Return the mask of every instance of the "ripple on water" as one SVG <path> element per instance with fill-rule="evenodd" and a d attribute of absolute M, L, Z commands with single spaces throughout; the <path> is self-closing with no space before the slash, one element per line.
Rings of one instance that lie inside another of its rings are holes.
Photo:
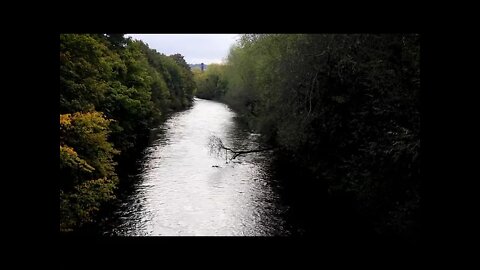
<path fill-rule="evenodd" d="M 223 104 L 211 101 L 196 99 L 194 105 L 191 109 L 175 114 L 157 129 L 158 134 L 153 134 L 155 139 L 145 151 L 141 164 L 140 174 L 136 176 L 138 183 L 129 197 L 124 200 L 116 214 L 117 219 L 111 222 L 114 226 L 105 234 L 116 235 L 160 235 L 164 236 L 183 235 L 288 235 L 283 216 L 286 208 L 280 204 L 278 196 L 270 183 L 268 168 L 268 153 L 254 153 L 241 156 L 226 164 L 224 157 L 210 156 L 207 145 L 209 136 L 213 134 L 221 138 L 227 146 L 239 148 L 252 148 L 259 147 L 258 141 L 259 136 L 239 127 L 234 118 L 236 114 Z"/>

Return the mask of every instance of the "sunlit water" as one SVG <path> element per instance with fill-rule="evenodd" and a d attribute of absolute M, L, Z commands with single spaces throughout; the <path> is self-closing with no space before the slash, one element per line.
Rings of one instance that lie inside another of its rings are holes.
<path fill-rule="evenodd" d="M 270 152 L 253 153 L 241 156 L 226 164 L 224 156 L 210 155 L 208 142 L 211 135 L 220 137 L 225 145 L 236 148 L 251 149 L 259 147 L 258 135 L 241 128 L 235 119 L 235 113 L 222 103 L 196 99 L 191 109 L 175 114 L 160 126 L 155 139 L 145 151 L 141 164 L 141 173 L 135 176 L 136 180 L 132 191 L 124 198 L 115 214 L 115 223 L 103 232 L 108 235 L 143 236 L 257 236 L 290 235 L 284 218 L 287 207 L 282 204 L 278 194 L 279 185 L 271 176 L 269 172 Z"/>

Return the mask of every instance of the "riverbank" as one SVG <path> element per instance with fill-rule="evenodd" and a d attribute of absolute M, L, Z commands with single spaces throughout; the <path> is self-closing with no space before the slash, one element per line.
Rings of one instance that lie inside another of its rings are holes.
<path fill-rule="evenodd" d="M 209 153 L 208 138 L 212 135 L 218 136 L 227 144 L 237 148 L 248 147 L 259 147 L 258 135 L 251 133 L 238 123 L 235 113 L 224 104 L 218 102 L 196 99 L 192 108 L 184 111 L 175 113 L 155 130 L 151 142 L 143 152 L 143 156 L 137 162 L 138 168 L 129 176 L 131 185 L 125 185 L 122 193 L 119 197 L 115 206 L 109 209 L 102 221 L 90 228 L 98 235 L 119 235 L 124 236 L 153 235 L 263 235 L 290 235 L 290 225 L 286 223 L 284 216 L 290 207 L 282 202 L 278 194 L 278 182 L 271 180 L 269 166 L 271 158 L 267 153 L 254 153 L 235 158 L 235 162 L 225 163 L 225 157 L 213 156 Z"/>

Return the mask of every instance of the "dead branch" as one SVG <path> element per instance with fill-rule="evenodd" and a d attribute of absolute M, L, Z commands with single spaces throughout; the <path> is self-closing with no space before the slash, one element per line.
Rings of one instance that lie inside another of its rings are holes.
<path fill-rule="evenodd" d="M 271 147 L 273 148 L 264 148 L 245 150 L 239 150 L 233 149 L 224 145 L 221 139 L 215 136 L 211 136 L 210 135 L 209 142 L 210 153 L 219 156 L 225 151 L 225 156 L 226 162 L 227 164 L 229 159 L 230 161 L 238 157 L 238 156 L 250 153 L 261 152 L 272 150 L 275 148 Z M 228 151 L 230 151 L 233 155 L 228 159 Z"/>

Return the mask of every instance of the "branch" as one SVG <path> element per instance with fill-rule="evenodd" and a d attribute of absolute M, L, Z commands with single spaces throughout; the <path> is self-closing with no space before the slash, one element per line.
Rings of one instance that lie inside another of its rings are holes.
<path fill-rule="evenodd" d="M 231 149 L 227 149 L 234 153 L 234 154 L 230 160 L 232 160 L 239 156 L 240 155 L 245 154 L 258 152 L 262 152 L 272 150 L 275 148 L 264 148 L 262 149 L 244 150 L 240 151 L 236 151 Z"/>
<path fill-rule="evenodd" d="M 225 150 L 225 154 L 226 162 L 228 162 L 227 157 L 228 159 L 228 151 L 233 152 L 233 156 L 229 159 L 232 160 L 238 157 L 238 156 L 250 153 L 261 152 L 272 150 L 275 148 L 269 148 L 252 149 L 248 150 L 235 150 L 229 147 L 226 147 L 221 140 L 221 139 L 215 136 L 211 136 L 209 140 L 210 152 L 219 155 L 224 151 L 221 150 Z"/>

